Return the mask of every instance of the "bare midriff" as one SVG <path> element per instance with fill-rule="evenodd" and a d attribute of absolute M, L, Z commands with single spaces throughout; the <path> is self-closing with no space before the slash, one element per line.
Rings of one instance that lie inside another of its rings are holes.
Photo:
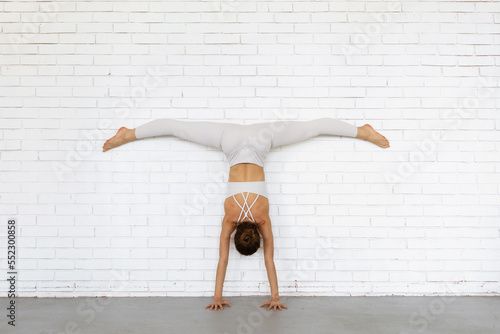
<path fill-rule="evenodd" d="M 265 176 L 263 167 L 252 163 L 243 163 L 234 165 L 230 169 L 228 182 L 248 182 L 265 181 Z M 269 203 L 267 198 L 260 195 L 251 210 L 253 216 L 256 222 L 261 223 L 269 221 Z M 225 201 L 224 206 L 225 214 L 225 218 L 235 223 L 236 222 L 241 211 L 240 207 L 237 204 L 230 196 Z M 257 195 L 258 194 L 249 194 L 248 202 L 252 204 Z M 243 204 L 242 194 L 237 194 L 236 197 L 241 206 Z M 242 221 L 250 221 L 248 218 L 241 220 Z"/>
<path fill-rule="evenodd" d="M 230 168 L 228 182 L 246 182 L 265 181 L 264 168 L 258 165 L 251 163 L 242 163 L 234 165 Z"/>

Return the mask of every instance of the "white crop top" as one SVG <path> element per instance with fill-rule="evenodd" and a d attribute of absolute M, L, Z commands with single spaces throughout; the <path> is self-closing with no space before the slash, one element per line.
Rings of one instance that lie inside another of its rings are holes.
<path fill-rule="evenodd" d="M 268 198 L 267 189 L 267 185 L 265 181 L 251 181 L 247 182 L 227 182 L 227 191 L 226 198 L 233 197 L 234 200 L 241 209 L 238 219 L 237 223 L 241 222 L 243 219 L 248 218 L 253 222 L 255 222 L 251 211 L 250 211 L 252 207 L 260 196 Z M 258 194 L 251 205 L 247 202 L 250 193 Z M 243 198 L 243 206 L 238 202 L 235 197 L 236 194 L 241 194 Z M 242 214 L 244 215 L 242 219 Z"/>
<path fill-rule="evenodd" d="M 240 223 L 243 219 L 247 218 L 251 220 L 251 221 L 255 223 L 255 221 L 251 212 L 251 209 L 257 200 L 259 196 L 259 194 L 258 193 L 256 197 L 251 205 L 248 205 L 248 204 L 247 200 L 250 193 L 248 191 L 245 198 L 245 194 L 243 192 L 242 194 L 244 201 L 243 205 L 240 205 L 238 201 L 236 199 L 234 195 L 232 196 L 235 202 L 237 203 L 241 210 L 238 218 L 237 223 Z M 243 212 L 245 214 L 243 218 L 242 216 Z M 244 209 L 246 205 L 247 209 Z M 250 217 L 247 215 L 250 214 Z"/>

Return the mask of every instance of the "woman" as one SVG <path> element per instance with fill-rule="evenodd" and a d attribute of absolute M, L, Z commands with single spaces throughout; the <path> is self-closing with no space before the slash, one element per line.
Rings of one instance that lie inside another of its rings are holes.
<path fill-rule="evenodd" d="M 134 129 L 120 128 L 116 135 L 106 141 L 103 146 L 103 152 L 126 143 L 142 138 L 165 135 L 172 135 L 185 140 L 222 149 L 231 165 L 228 182 L 228 191 L 224 204 L 225 215 L 223 219 L 220 237 L 219 260 L 217 268 L 214 301 L 206 307 L 212 310 L 223 309 L 223 305 L 232 306 L 229 302 L 222 299 L 223 284 L 227 267 L 231 235 L 236 230 L 234 240 L 236 249 L 243 255 L 252 255 L 260 246 L 260 239 L 262 235 L 264 259 L 271 290 L 271 299 L 259 306 L 269 305 L 267 309 L 286 308 L 279 300 L 277 277 L 273 258 L 274 250 L 268 199 L 263 166 L 265 158 L 271 148 L 298 142 L 320 135 L 332 135 L 353 137 L 369 141 L 383 148 L 389 148 L 389 141 L 368 124 L 358 127 L 337 119 L 321 118 L 309 121 L 278 121 L 245 125 L 229 123 L 200 121 L 185 121 L 170 119 L 159 119 L 151 121 Z"/>

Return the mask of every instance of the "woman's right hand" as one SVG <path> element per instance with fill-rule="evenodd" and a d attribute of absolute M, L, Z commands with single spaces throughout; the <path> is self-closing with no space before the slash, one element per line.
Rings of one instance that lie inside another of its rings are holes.
<path fill-rule="evenodd" d="M 221 299 L 223 298 L 214 298 L 213 302 L 207 306 L 206 305 L 206 309 L 210 307 L 210 310 L 217 310 L 217 309 L 219 306 L 222 311 L 223 309 L 223 305 L 227 305 L 231 307 L 231 304 L 227 301 Z"/>

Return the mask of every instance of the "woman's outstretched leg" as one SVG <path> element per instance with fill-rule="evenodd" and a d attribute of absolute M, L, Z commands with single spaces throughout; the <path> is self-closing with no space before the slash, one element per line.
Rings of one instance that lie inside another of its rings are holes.
<path fill-rule="evenodd" d="M 389 143 L 387 139 L 372 128 L 369 124 L 359 127 L 341 120 L 332 118 L 321 118 L 308 121 L 292 121 L 286 120 L 267 123 L 271 128 L 272 144 L 272 148 L 302 141 L 320 135 L 329 135 L 353 137 L 369 141 L 383 148 L 389 147 Z"/>
<path fill-rule="evenodd" d="M 204 145 L 221 148 L 221 141 L 224 130 L 232 124 L 228 123 L 203 121 L 188 121 L 164 118 L 166 119 L 157 119 L 146 123 L 134 129 L 128 129 L 124 127 L 120 128 L 115 136 L 106 141 L 103 147 L 103 152 L 113 148 L 135 140 L 150 137 L 166 135 L 172 135 L 182 139 Z"/>

